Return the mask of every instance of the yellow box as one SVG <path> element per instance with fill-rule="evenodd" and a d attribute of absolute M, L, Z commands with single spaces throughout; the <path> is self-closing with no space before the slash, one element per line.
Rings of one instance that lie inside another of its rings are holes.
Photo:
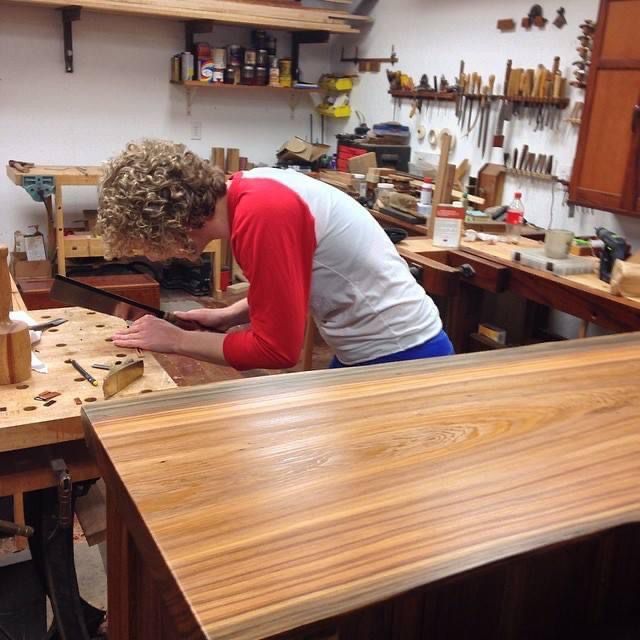
<path fill-rule="evenodd" d="M 344 105 L 337 107 L 323 104 L 316 107 L 319 114 L 329 117 L 336 118 L 345 118 L 351 115 L 351 105 Z"/>

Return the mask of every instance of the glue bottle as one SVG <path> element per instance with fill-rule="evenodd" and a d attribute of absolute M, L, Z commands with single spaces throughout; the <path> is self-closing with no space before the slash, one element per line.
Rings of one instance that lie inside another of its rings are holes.
<path fill-rule="evenodd" d="M 505 220 L 506 224 L 506 238 L 508 242 L 514 243 L 518 243 L 520 239 L 522 227 L 524 220 L 524 207 L 521 200 L 522 194 L 519 192 L 515 192 L 514 199 L 507 209 Z"/>
<path fill-rule="evenodd" d="M 430 179 L 425 178 L 421 186 L 420 191 L 420 204 L 427 205 L 431 205 L 432 201 L 433 185 Z"/>

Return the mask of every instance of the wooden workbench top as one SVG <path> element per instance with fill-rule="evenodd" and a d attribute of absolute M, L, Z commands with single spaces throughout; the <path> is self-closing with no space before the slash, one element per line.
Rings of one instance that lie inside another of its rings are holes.
<path fill-rule="evenodd" d="M 89 166 L 37 165 L 24 171 L 18 171 L 14 168 L 7 165 L 6 170 L 7 175 L 16 185 L 22 185 L 24 176 L 53 176 L 57 185 L 88 185 L 97 184 L 103 172 L 102 166 Z"/>
<path fill-rule="evenodd" d="M 69 322 L 43 332 L 40 343 L 33 346 L 38 356 L 48 367 L 48 374 L 33 372 L 30 379 L 21 384 L 0 386 L 0 452 L 16 450 L 83 438 L 80 413 L 81 405 L 103 399 L 101 383 L 107 372 L 90 367 L 95 363 L 111 364 L 126 357 L 138 357 L 137 350 L 116 348 L 110 340 L 114 332 L 123 326 L 125 322 L 114 317 L 77 308 L 66 308 L 27 312 L 36 322 L 63 317 Z M 145 364 L 144 376 L 119 393 L 125 396 L 175 387 L 175 384 L 150 353 L 143 353 Z M 71 365 L 63 361 L 68 358 L 74 358 L 99 381 L 100 387 L 94 387 L 81 377 Z M 44 391 L 61 392 L 49 408 L 34 398 Z M 81 404 L 75 402 L 78 397 Z"/>
<path fill-rule="evenodd" d="M 83 407 L 87 437 L 107 485 L 145 561 L 150 564 L 175 617 L 182 621 L 179 638 L 260 639 L 377 602 L 415 587 L 512 555 L 640 519 L 640 333 L 494 352 L 335 371 L 322 371 L 226 383 Z"/>
<path fill-rule="evenodd" d="M 579 286 L 587 288 L 595 293 L 611 296 L 610 288 L 609 284 L 601 280 L 596 273 L 589 273 L 564 276 L 556 275 L 546 271 L 531 269 L 512 260 L 512 254 L 515 248 L 539 248 L 543 246 L 543 242 L 533 240 L 522 237 L 517 245 L 502 243 L 491 244 L 484 241 L 462 241 L 460 249 L 471 252 L 480 257 L 496 260 L 500 263 L 540 274 L 543 277 L 555 278 Z M 428 256 L 429 253 L 440 253 L 447 250 L 439 247 L 433 247 L 431 239 L 423 238 L 408 238 L 396 245 L 400 251 L 404 250 Z M 627 298 L 612 296 L 618 302 L 627 302 L 640 310 L 640 298 Z M 598 263 L 594 258 L 594 269 Z"/>

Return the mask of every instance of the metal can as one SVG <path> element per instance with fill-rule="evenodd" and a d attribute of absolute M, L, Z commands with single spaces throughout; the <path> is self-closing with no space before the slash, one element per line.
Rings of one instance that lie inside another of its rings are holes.
<path fill-rule="evenodd" d="M 278 66 L 269 68 L 269 86 L 280 87 L 280 78 Z"/>
<path fill-rule="evenodd" d="M 279 70 L 281 76 L 292 76 L 292 58 L 279 58 Z"/>
<path fill-rule="evenodd" d="M 256 57 L 257 59 L 256 50 L 254 49 L 246 49 L 244 53 L 244 64 L 246 65 L 250 65 L 255 66 L 256 64 Z"/>
<path fill-rule="evenodd" d="M 258 49 L 256 53 L 256 62 L 257 66 L 268 67 L 268 54 L 266 49 Z"/>
<path fill-rule="evenodd" d="M 269 56 L 270 55 L 276 56 L 277 44 L 277 38 L 273 36 L 269 36 L 266 41 L 266 48 L 268 52 Z"/>
<path fill-rule="evenodd" d="M 244 51 L 243 47 L 236 44 L 227 46 L 227 58 L 228 64 L 233 65 L 242 65 L 244 61 L 243 55 Z"/>
<path fill-rule="evenodd" d="M 265 30 L 254 30 L 252 34 L 252 38 L 253 44 L 256 49 L 266 49 L 267 43 L 267 34 Z"/>
<path fill-rule="evenodd" d="M 269 78 L 269 74 L 267 66 L 256 66 L 255 84 L 258 85 L 263 86 L 268 84 Z"/>
<path fill-rule="evenodd" d="M 240 67 L 236 65 L 228 65 L 225 70 L 224 79 L 224 84 L 239 84 L 240 80 Z M 236 81 L 236 72 L 238 77 L 238 81 Z"/>
<path fill-rule="evenodd" d="M 255 66 L 251 65 L 243 65 L 241 73 L 241 84 L 246 85 L 255 85 Z"/>

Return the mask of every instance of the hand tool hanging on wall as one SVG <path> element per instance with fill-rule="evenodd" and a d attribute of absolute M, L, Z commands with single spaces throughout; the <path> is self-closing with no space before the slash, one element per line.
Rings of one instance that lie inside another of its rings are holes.
<path fill-rule="evenodd" d="M 485 117 L 484 130 L 482 136 L 482 155 L 484 158 L 486 151 L 488 130 L 489 128 L 492 102 L 492 98 L 495 82 L 495 75 L 491 74 L 489 78 L 487 89 L 488 96 L 486 99 L 485 109 L 486 113 Z"/>
<path fill-rule="evenodd" d="M 461 104 L 461 99 L 462 93 L 464 89 L 464 70 L 465 64 L 463 59 L 460 62 L 459 74 L 456 80 L 456 93 L 455 114 L 459 121 L 460 116 Z"/>

